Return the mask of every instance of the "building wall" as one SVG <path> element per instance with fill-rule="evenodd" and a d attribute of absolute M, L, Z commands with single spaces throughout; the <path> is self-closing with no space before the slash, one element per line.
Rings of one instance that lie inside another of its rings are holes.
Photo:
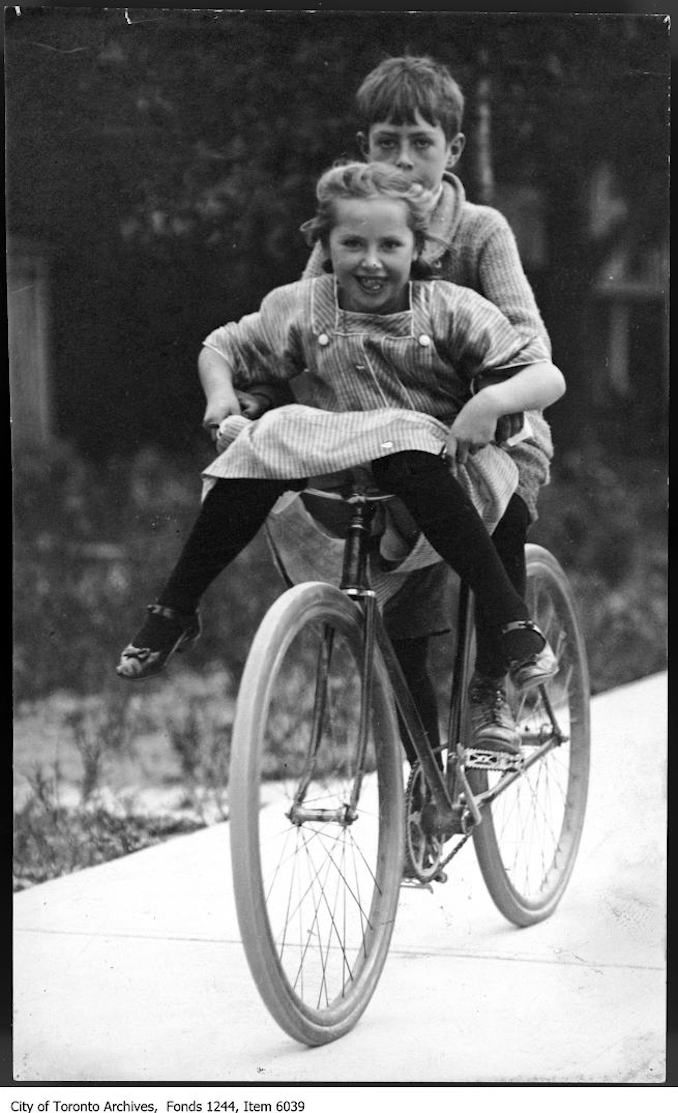
<path fill-rule="evenodd" d="M 53 432 L 52 371 L 50 340 L 50 304 L 48 251 L 45 245 L 12 237 L 8 244 L 8 331 L 12 435 L 14 444 L 45 443 Z"/>

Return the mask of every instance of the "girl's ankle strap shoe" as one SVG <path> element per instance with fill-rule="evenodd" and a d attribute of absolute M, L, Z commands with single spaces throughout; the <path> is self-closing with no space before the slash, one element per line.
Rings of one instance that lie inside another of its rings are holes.
<path fill-rule="evenodd" d="M 184 614 L 172 608 L 152 603 L 146 608 L 150 615 L 134 639 L 122 652 L 116 671 L 123 679 L 134 680 L 148 678 L 161 672 L 168 660 L 174 652 L 181 652 L 187 649 L 199 638 L 202 629 L 199 612 Z"/>
<path fill-rule="evenodd" d="M 519 620 L 507 624 L 501 627 L 501 635 L 522 630 L 529 631 L 539 636 L 542 643 L 541 647 L 526 657 L 509 657 L 507 661 L 510 676 L 513 683 L 517 688 L 524 690 L 535 687 L 549 679 L 557 673 L 559 665 L 556 657 L 542 632 L 536 624 L 530 620 Z"/>

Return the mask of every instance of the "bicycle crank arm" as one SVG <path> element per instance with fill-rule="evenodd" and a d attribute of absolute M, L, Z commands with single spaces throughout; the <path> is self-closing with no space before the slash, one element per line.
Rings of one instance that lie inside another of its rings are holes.
<path fill-rule="evenodd" d="M 520 742 L 521 746 L 533 746 L 540 747 L 548 744 L 561 745 L 569 743 L 569 737 L 565 735 L 559 730 L 555 730 L 547 725 L 543 725 L 539 731 L 521 731 L 520 736 Z"/>
<path fill-rule="evenodd" d="M 557 738 L 552 737 L 538 749 L 523 758 L 519 768 L 512 770 L 506 770 L 501 778 L 494 787 L 476 795 L 474 801 L 476 807 L 481 809 L 491 803 L 519 778 L 525 774 L 536 762 L 540 760 L 551 750 L 558 746 L 564 736 L 561 735 Z"/>

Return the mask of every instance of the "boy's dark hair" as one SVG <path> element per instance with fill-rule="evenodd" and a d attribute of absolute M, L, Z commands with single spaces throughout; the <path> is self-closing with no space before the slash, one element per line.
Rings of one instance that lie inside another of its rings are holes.
<path fill-rule="evenodd" d="M 357 108 L 363 126 L 367 128 L 374 124 L 388 121 L 397 126 L 414 123 L 417 110 L 423 119 L 433 126 L 440 124 L 448 142 L 461 131 L 464 105 L 463 93 L 447 67 L 426 56 L 407 56 L 387 58 L 368 74 L 356 93 Z"/>

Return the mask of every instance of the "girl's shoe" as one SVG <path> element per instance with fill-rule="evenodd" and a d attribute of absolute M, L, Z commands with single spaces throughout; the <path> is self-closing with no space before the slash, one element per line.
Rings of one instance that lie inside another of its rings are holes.
<path fill-rule="evenodd" d="M 130 643 L 122 652 L 116 671 L 120 677 L 131 680 L 143 679 L 155 675 L 161 671 L 172 654 L 176 651 L 183 651 L 196 641 L 201 633 L 201 623 L 198 611 L 188 615 L 158 604 L 153 604 L 146 607 L 151 616 L 135 637 L 134 641 L 139 644 Z"/>
<path fill-rule="evenodd" d="M 546 681 L 557 673 L 559 666 L 558 661 L 542 632 L 536 624 L 529 620 L 521 620 L 507 624 L 501 628 L 502 636 L 520 631 L 530 632 L 541 640 L 541 646 L 526 656 L 514 655 L 507 655 L 507 664 L 512 681 L 516 687 L 525 690 L 536 686 Z"/>

